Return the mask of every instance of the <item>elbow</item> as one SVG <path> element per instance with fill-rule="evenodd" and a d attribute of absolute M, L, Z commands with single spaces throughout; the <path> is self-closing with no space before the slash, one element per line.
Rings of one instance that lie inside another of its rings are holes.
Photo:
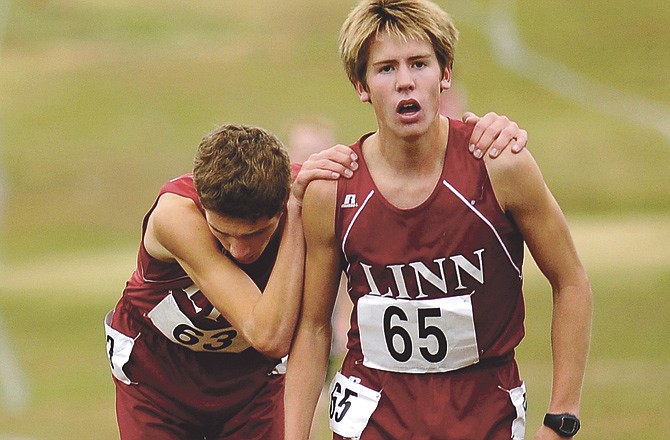
<path fill-rule="evenodd" d="M 290 344 L 280 346 L 278 345 L 275 347 L 270 348 L 263 352 L 263 354 L 271 358 L 276 359 L 281 359 L 288 355 L 290 350 Z"/>
<path fill-rule="evenodd" d="M 290 346 L 290 342 L 286 343 L 282 341 L 268 341 L 268 342 L 256 344 L 254 347 L 257 351 L 266 356 L 272 358 L 276 359 L 280 359 L 289 354 Z"/>
<path fill-rule="evenodd" d="M 571 301 L 579 301 L 592 302 L 593 294 L 590 282 L 585 271 L 583 269 L 580 271 L 574 271 L 577 273 L 571 274 L 571 278 L 562 279 L 558 279 L 551 283 L 555 300 L 564 295 L 570 298 Z"/>
<path fill-rule="evenodd" d="M 593 293 L 591 285 L 587 275 L 584 273 L 580 281 L 580 284 L 578 288 L 582 293 L 584 301 L 588 303 L 590 307 L 592 307 L 593 299 Z"/>
<path fill-rule="evenodd" d="M 288 354 L 291 346 L 291 335 L 282 335 L 281 332 L 264 332 L 264 335 L 257 335 L 250 343 L 255 350 L 268 357 L 278 359 L 282 358 Z"/>

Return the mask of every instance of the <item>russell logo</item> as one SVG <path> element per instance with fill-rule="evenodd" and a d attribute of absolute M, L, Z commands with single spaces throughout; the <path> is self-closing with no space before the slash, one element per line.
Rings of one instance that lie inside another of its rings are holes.
<path fill-rule="evenodd" d="M 342 203 L 341 208 L 354 208 L 358 207 L 358 203 L 356 201 L 356 195 L 354 194 L 347 194 L 345 197 L 343 204 Z"/>

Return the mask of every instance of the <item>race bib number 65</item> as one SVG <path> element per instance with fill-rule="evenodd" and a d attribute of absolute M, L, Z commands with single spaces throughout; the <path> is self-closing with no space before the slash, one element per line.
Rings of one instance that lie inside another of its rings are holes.
<path fill-rule="evenodd" d="M 428 373 L 452 371 L 477 363 L 479 359 L 471 299 L 470 295 L 435 299 L 415 300 L 397 299 L 375 295 L 366 295 L 358 300 L 358 321 L 365 366 L 386 371 L 410 373 Z"/>
<path fill-rule="evenodd" d="M 355 439 L 359 438 L 367 425 L 371 416 L 375 410 L 381 397 L 381 393 L 372 389 L 365 387 L 357 380 L 353 378 L 344 376 L 339 372 L 337 372 L 331 383 L 329 391 L 330 400 L 329 411 L 330 420 L 329 425 L 332 431 L 346 438 L 351 438 Z"/>

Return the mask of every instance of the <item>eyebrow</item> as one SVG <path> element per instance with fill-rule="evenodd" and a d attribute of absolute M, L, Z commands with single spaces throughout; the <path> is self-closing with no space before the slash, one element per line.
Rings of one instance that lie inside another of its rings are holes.
<path fill-rule="evenodd" d="M 239 237 L 246 237 L 255 235 L 267 229 L 267 226 L 263 227 L 262 227 L 257 230 L 253 231 L 252 232 L 239 235 Z M 215 231 L 223 235 L 232 235 L 227 232 L 221 231 L 221 230 L 217 228 L 209 222 L 207 222 L 210 228 Z"/>
<path fill-rule="evenodd" d="M 407 61 L 413 62 L 419 60 L 423 60 L 431 58 L 432 55 L 428 53 L 425 54 L 417 55 L 409 57 Z M 371 64 L 375 66 L 380 65 L 399 62 L 398 61 L 398 60 L 394 58 L 391 58 L 387 59 L 382 59 L 377 61 L 373 61 Z"/>

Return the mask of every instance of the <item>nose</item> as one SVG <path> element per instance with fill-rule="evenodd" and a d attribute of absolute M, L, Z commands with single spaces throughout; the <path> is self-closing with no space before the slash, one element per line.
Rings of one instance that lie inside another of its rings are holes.
<path fill-rule="evenodd" d="M 245 262 L 247 260 L 251 257 L 253 253 L 253 249 L 246 243 L 242 240 L 236 239 L 231 239 L 228 244 L 228 251 L 233 258 L 241 262 Z"/>
<path fill-rule="evenodd" d="M 398 91 L 407 90 L 405 89 L 414 90 L 414 79 L 411 71 L 409 67 L 403 65 L 398 68 L 396 76 L 396 88 Z"/>

